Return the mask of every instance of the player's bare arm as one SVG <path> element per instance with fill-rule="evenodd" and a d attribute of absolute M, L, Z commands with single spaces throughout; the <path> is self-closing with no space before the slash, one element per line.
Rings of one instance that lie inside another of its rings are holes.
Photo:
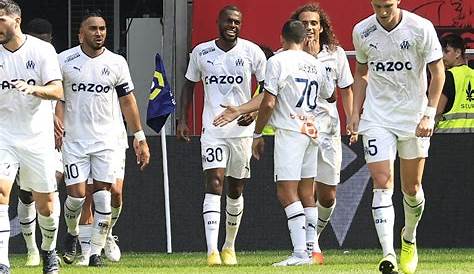
<path fill-rule="evenodd" d="M 261 93 L 246 103 L 239 106 L 230 106 L 220 105 L 226 109 L 216 117 L 213 122 L 213 126 L 224 126 L 234 120 L 241 115 L 254 112 L 258 110 L 262 102 L 265 93 Z"/>
<path fill-rule="evenodd" d="M 137 160 L 137 164 L 140 165 L 140 170 L 144 170 L 144 169 L 149 163 L 150 158 L 150 154 L 147 142 L 142 130 L 140 118 L 138 109 L 135 97 L 132 92 L 128 94 L 119 98 L 120 107 L 125 119 L 131 130 L 135 135 L 134 142 L 133 146 L 136 154 Z"/>
<path fill-rule="evenodd" d="M 64 132 L 64 123 L 63 125 L 64 117 L 64 101 L 60 100 L 59 100 L 57 104 L 56 103 L 54 118 L 54 129 L 55 145 L 55 149 L 59 150 L 60 152 L 62 145 L 62 140 Z"/>
<path fill-rule="evenodd" d="M 63 98 L 63 88 L 61 80 L 55 80 L 50 82 L 43 86 L 35 85 L 28 85 L 25 81 L 19 80 L 12 83 L 17 90 L 26 94 L 30 94 L 39 98 L 47 100 L 58 100 Z"/>
<path fill-rule="evenodd" d="M 355 71 L 353 89 L 353 102 L 352 113 L 350 117 L 349 123 L 347 125 L 347 132 L 350 136 L 350 140 L 349 144 L 357 143 L 358 137 L 358 129 L 362 107 L 365 99 L 366 93 L 367 82 L 368 74 L 368 68 L 367 64 L 362 64 L 357 62 Z"/>
<path fill-rule="evenodd" d="M 180 110 L 178 119 L 177 132 L 177 138 L 185 141 L 190 142 L 189 133 L 190 135 L 190 130 L 187 124 L 187 111 L 189 107 L 193 97 L 194 87 L 196 83 L 186 79 L 182 89 L 179 102 L 180 102 Z"/>
<path fill-rule="evenodd" d="M 341 92 L 340 92 L 342 100 L 343 107 L 347 122 L 348 121 L 349 121 L 352 114 L 353 102 L 353 94 L 352 85 L 345 88 L 340 89 Z"/>
<path fill-rule="evenodd" d="M 416 136 L 421 137 L 430 137 L 433 133 L 436 111 L 444 83 L 445 79 L 444 65 L 442 59 L 439 59 L 428 64 L 428 68 L 431 74 L 431 78 L 428 90 L 428 105 L 425 114 L 419 123 L 416 130 Z"/>
<path fill-rule="evenodd" d="M 273 112 L 276 102 L 276 96 L 267 92 L 263 93 L 263 98 L 259 110 L 259 115 L 257 119 L 252 147 L 252 154 L 258 161 L 263 154 L 264 146 L 264 141 L 262 137 L 262 133 L 263 129 L 268 122 Z"/>

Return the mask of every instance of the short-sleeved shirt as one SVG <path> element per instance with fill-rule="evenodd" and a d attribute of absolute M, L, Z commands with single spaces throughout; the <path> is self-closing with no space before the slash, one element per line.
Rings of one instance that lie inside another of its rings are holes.
<path fill-rule="evenodd" d="M 122 115 L 118 98 L 129 94 L 134 88 L 126 60 L 121 56 L 106 49 L 99 56 L 92 58 L 85 54 L 79 45 L 60 53 L 59 58 L 64 80 L 65 106 L 65 120 L 64 124 L 65 130 L 65 142 L 100 143 L 107 147 L 125 146 L 123 135 L 125 131 Z"/>
<path fill-rule="evenodd" d="M 265 91 L 270 93 L 277 97 L 277 101 L 269 123 L 276 128 L 299 132 L 314 137 L 311 130 L 316 127 L 315 123 L 319 123 L 316 119 L 317 103 L 320 97 L 324 99 L 330 98 L 334 91 L 334 87 L 333 80 L 321 62 L 309 54 L 301 50 L 285 50 L 272 57 L 268 61 L 265 76 Z"/>
<path fill-rule="evenodd" d="M 330 51 L 327 45 L 323 45 L 322 50 L 317 55 L 317 59 L 323 63 L 323 65 L 336 85 L 341 89 L 346 88 L 352 85 L 354 80 L 352 75 L 347 57 L 346 57 L 344 49 L 338 46 L 334 51 Z M 336 102 L 330 103 L 326 100 L 320 97 L 318 100 L 317 107 L 318 115 L 317 119 L 321 120 L 325 119 L 330 120 L 326 123 L 319 123 L 318 132 L 340 134 L 340 125 L 339 116 Z"/>
<path fill-rule="evenodd" d="M 224 110 L 220 105 L 240 105 L 249 101 L 252 96 L 251 79 L 251 75 L 254 74 L 258 82 L 263 81 L 265 72 L 266 59 L 264 53 L 256 44 L 244 39 L 238 38 L 236 45 L 233 48 L 226 52 L 222 50 L 216 45 L 216 41 L 209 41 L 198 45 L 193 49 L 185 77 L 192 82 L 202 81 L 204 86 L 204 106 L 202 118 L 203 130 L 202 135 L 209 135 L 217 138 L 244 137 L 252 136 L 254 129 L 254 124 L 245 127 L 237 125 L 237 121 L 232 122 L 223 127 L 216 127 L 212 125 L 214 118 Z"/>
<path fill-rule="evenodd" d="M 431 22 L 426 19 L 405 10 L 401 10 L 401 20 L 397 26 L 389 31 L 385 30 L 373 15 L 363 20 L 353 28 L 353 41 L 356 52 L 357 62 L 368 65 L 368 82 L 359 131 L 363 132 L 368 124 L 374 124 L 399 131 L 408 136 L 413 136 L 417 125 L 421 119 L 427 104 L 426 92 L 427 88 L 426 64 L 443 58 L 442 49 L 435 30 Z"/>
<path fill-rule="evenodd" d="M 0 90 L 0 134 L 8 134 L 15 137 L 17 140 L 23 138 L 28 139 L 39 138 L 38 141 L 43 140 L 48 140 L 48 142 L 54 142 L 53 137 L 53 114 L 51 110 L 51 101 L 41 99 L 35 96 L 25 94 L 17 90 L 11 83 L 17 80 L 22 80 L 31 85 L 45 85 L 53 81 L 62 79 L 54 47 L 50 44 L 27 34 L 25 41 L 16 51 L 11 52 L 2 45 L 0 47 L 0 79 L 1 83 Z"/>

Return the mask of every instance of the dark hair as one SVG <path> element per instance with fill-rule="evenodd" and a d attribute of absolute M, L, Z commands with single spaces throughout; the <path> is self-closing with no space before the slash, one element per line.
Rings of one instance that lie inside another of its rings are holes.
<path fill-rule="evenodd" d="M 86 9 L 83 14 L 84 14 L 81 20 L 80 26 L 88 19 L 92 17 L 99 17 L 105 20 L 104 16 L 102 15 L 102 11 L 100 9 L 96 9 L 91 11 L 91 10 Z"/>
<path fill-rule="evenodd" d="M 28 22 L 28 23 L 25 27 L 25 32 L 29 34 L 52 34 L 52 25 L 48 20 L 41 18 L 35 18 Z"/>
<path fill-rule="evenodd" d="M 220 18 L 225 12 L 230 11 L 235 11 L 241 13 L 240 9 L 237 6 L 233 5 L 228 5 L 224 7 L 219 11 L 218 18 Z"/>
<path fill-rule="evenodd" d="M 298 44 L 302 43 L 304 39 L 306 36 L 306 30 L 302 22 L 298 20 L 289 19 L 283 26 L 282 31 L 282 36 L 286 42 L 292 42 Z"/>
<path fill-rule="evenodd" d="M 300 13 L 307 12 L 315 12 L 319 14 L 320 20 L 320 24 L 323 29 L 319 36 L 319 42 L 321 49 L 323 45 L 327 45 L 330 51 L 335 51 L 339 43 L 333 31 L 333 27 L 329 18 L 325 11 L 316 3 L 310 3 L 300 7 L 295 11 L 293 13 L 290 18 L 294 20 L 299 20 Z"/>
<path fill-rule="evenodd" d="M 449 46 L 455 49 L 457 49 L 461 50 L 461 55 L 464 59 L 465 51 L 466 47 L 465 42 L 461 36 L 452 33 L 444 36 L 440 39 L 440 42 L 443 49 L 445 49 Z"/>
<path fill-rule="evenodd" d="M 8 16 L 9 15 L 14 14 L 20 16 L 21 18 L 21 9 L 17 3 L 11 0 L 0 0 L 0 10 L 4 10 Z"/>
<path fill-rule="evenodd" d="M 259 45 L 260 48 L 264 53 L 267 60 L 274 55 L 274 54 L 273 50 L 269 47 L 265 45 Z"/>

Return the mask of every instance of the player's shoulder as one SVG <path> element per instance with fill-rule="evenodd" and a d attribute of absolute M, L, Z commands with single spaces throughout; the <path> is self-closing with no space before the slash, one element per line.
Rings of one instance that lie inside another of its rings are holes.
<path fill-rule="evenodd" d="M 215 40 L 209 40 L 211 41 L 202 42 L 198 44 L 193 48 L 192 53 L 193 54 L 195 54 L 199 56 L 207 55 L 208 54 L 216 51 L 217 46 L 215 42 Z"/>
<path fill-rule="evenodd" d="M 377 25 L 376 18 L 375 14 L 372 15 L 362 20 L 354 26 L 353 31 L 354 33 L 358 35 L 362 38 L 366 38 L 367 37 L 372 33 L 377 30 Z"/>
<path fill-rule="evenodd" d="M 106 48 L 104 48 L 104 53 L 103 51 L 104 59 L 107 61 L 118 63 L 122 63 L 120 64 L 126 63 L 126 59 L 121 55 L 113 52 L 109 50 Z"/>
<path fill-rule="evenodd" d="M 25 43 L 31 52 L 32 51 L 39 53 L 39 55 L 43 55 L 45 53 L 49 53 L 47 54 L 54 53 L 55 55 L 56 51 L 52 44 L 35 37 L 30 35 L 26 34 L 26 41 Z"/>
<path fill-rule="evenodd" d="M 59 59 L 61 63 L 67 63 L 72 61 L 76 59 L 82 55 L 83 53 L 79 46 L 75 46 L 75 47 L 68 49 L 65 50 L 58 54 L 58 59 Z"/>
<path fill-rule="evenodd" d="M 434 28 L 432 22 L 426 18 L 423 17 L 414 13 L 404 10 L 403 11 L 402 10 L 404 18 L 405 17 L 407 27 L 411 29 L 413 29 Z"/>

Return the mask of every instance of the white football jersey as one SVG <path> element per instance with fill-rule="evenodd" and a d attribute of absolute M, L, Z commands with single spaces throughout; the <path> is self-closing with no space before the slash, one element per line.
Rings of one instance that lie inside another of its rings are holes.
<path fill-rule="evenodd" d="M 0 45 L 0 79 L 1 83 L 0 96 L 0 134 L 9 134 L 17 138 L 38 138 L 54 144 L 53 131 L 53 115 L 51 101 L 41 99 L 32 95 L 27 95 L 17 90 L 11 83 L 17 80 L 23 80 L 31 85 L 44 85 L 52 81 L 62 79 L 54 47 L 50 44 L 32 36 L 26 34 L 26 39 L 23 45 L 14 52 L 9 51 L 2 45 Z"/>
<path fill-rule="evenodd" d="M 251 79 L 251 75 L 254 74 L 258 82 L 263 81 L 265 72 L 266 59 L 264 53 L 256 44 L 244 39 L 238 38 L 237 43 L 231 50 L 224 52 L 216 45 L 216 41 L 210 41 L 197 45 L 192 51 L 187 71 L 185 77 L 189 80 L 195 82 L 202 80 L 204 87 L 204 106 L 202 119 L 203 129 L 202 134 L 208 134 L 212 136 L 220 138 L 252 136 L 254 129 L 254 124 L 245 127 L 237 125 L 237 121 L 232 122 L 223 127 L 216 127 L 212 125 L 214 118 L 225 109 L 220 105 L 240 105 L 249 101 L 252 96 Z"/>
<path fill-rule="evenodd" d="M 91 58 L 84 53 L 79 45 L 59 54 L 60 65 L 64 80 L 65 106 L 64 120 L 65 134 L 65 141 L 88 143 L 101 143 L 107 146 L 123 146 L 125 129 L 118 98 L 129 94 L 134 88 L 126 60 L 121 56 L 106 49 L 101 55 Z"/>
<path fill-rule="evenodd" d="M 386 31 L 378 22 L 375 15 L 366 18 L 355 26 L 353 32 L 353 41 L 356 52 L 357 62 L 368 65 L 368 82 L 359 131 L 364 131 L 369 122 L 406 133 L 407 136 L 413 135 L 427 104 L 427 87 L 426 64 L 443 58 L 442 50 L 435 30 L 431 22 L 415 14 L 402 9 L 401 13 L 402 18 L 398 25 L 390 31 Z"/>
<path fill-rule="evenodd" d="M 286 50 L 271 57 L 268 61 L 265 76 L 265 91 L 277 96 L 277 101 L 269 123 L 276 128 L 299 132 L 312 137 L 316 137 L 316 117 L 318 97 L 325 99 L 330 98 L 334 91 L 334 86 L 333 82 L 322 63 L 311 55 L 301 50 Z"/>
<path fill-rule="evenodd" d="M 346 88 L 352 85 L 354 80 L 352 75 L 347 57 L 343 48 L 337 46 L 335 51 L 329 51 L 328 45 L 323 45 L 322 50 L 317 54 L 317 58 L 324 66 L 330 77 L 339 88 Z M 322 122 L 317 123 L 318 127 L 318 132 L 322 132 L 330 134 L 340 135 L 340 124 L 338 111 L 336 102 L 330 103 L 326 100 L 318 96 L 317 109 L 317 119 Z M 328 121 L 323 124 L 322 120 Z"/>

